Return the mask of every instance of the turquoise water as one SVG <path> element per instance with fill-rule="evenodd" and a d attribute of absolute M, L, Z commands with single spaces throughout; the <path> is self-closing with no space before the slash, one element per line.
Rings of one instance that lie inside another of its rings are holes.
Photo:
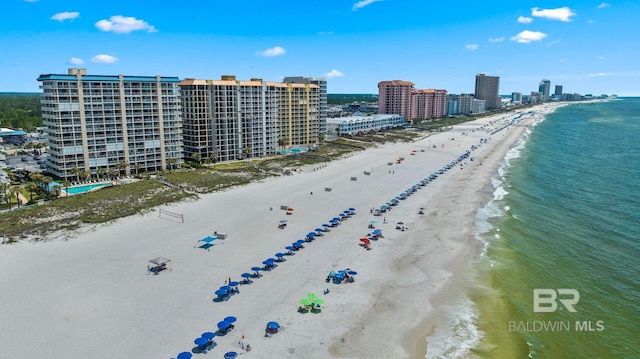
<path fill-rule="evenodd" d="M 84 193 L 97 189 L 111 186 L 111 184 L 109 183 L 93 183 L 95 184 L 90 184 L 71 187 L 67 187 L 67 194 L 72 195 Z"/>
<path fill-rule="evenodd" d="M 558 109 L 537 125 L 527 129 L 519 144 L 508 153 L 488 195 L 493 198 L 478 214 L 476 220 L 476 238 L 486 244 L 472 272 L 462 279 L 462 297 L 445 305 L 446 318 L 441 326 L 448 329 L 434 338 L 431 358 L 640 358 L 640 276 L 638 272 L 640 261 L 640 98 L 624 98 L 587 105 L 569 105 Z M 540 296 L 545 303 L 534 308 L 534 289 L 545 289 L 556 295 L 556 301 Z M 571 293 L 559 295 L 557 289 L 569 289 Z"/>
<path fill-rule="evenodd" d="M 295 148 L 287 149 L 283 149 L 278 152 L 281 154 L 288 154 L 306 152 L 307 150 L 307 148 L 303 147 L 293 147 Z"/>

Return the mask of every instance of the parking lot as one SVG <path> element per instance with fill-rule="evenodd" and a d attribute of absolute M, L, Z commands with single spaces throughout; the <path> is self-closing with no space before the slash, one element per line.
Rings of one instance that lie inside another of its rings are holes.
<path fill-rule="evenodd" d="M 40 173 L 44 171 L 45 163 L 44 165 L 45 156 L 40 156 L 29 154 L 30 155 L 14 156 L 7 156 L 5 161 L 8 169 L 21 170 L 32 172 L 40 172 Z"/>

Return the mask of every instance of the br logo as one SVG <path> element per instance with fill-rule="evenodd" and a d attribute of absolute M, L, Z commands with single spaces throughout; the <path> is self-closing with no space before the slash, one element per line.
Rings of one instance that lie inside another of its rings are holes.
<path fill-rule="evenodd" d="M 579 302 L 580 298 L 579 292 L 574 289 L 533 289 L 533 312 L 555 312 L 558 308 L 558 301 L 570 312 L 576 312 L 574 306 Z"/>

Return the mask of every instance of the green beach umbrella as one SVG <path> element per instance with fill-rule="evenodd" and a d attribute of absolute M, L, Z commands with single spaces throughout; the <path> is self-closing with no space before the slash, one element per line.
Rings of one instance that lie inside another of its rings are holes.
<path fill-rule="evenodd" d="M 302 299 L 300 300 L 302 301 L 300 301 L 302 305 L 307 306 L 311 305 L 312 303 L 310 299 L 304 298 Z"/>
<path fill-rule="evenodd" d="M 324 300 L 320 299 L 317 299 L 313 301 L 314 304 L 320 306 L 318 305 L 324 304 Z"/>
<path fill-rule="evenodd" d="M 313 300 L 318 298 L 318 295 L 313 293 L 309 293 L 307 296 L 307 298 Z"/>

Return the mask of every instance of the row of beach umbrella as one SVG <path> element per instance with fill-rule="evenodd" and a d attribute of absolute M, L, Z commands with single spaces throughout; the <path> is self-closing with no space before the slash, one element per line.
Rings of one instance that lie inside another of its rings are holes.
<path fill-rule="evenodd" d="M 240 275 L 243 279 L 241 282 L 230 282 L 215 291 L 217 298 L 213 301 L 223 301 L 227 300 L 233 295 L 239 293 L 238 285 L 252 284 L 253 279 L 262 277 L 262 272 L 269 271 L 277 267 L 278 263 L 286 261 L 285 256 L 294 255 L 294 252 L 304 248 L 304 244 L 312 241 L 317 237 L 321 237 L 325 233 L 330 231 L 330 228 L 336 227 L 344 220 L 356 214 L 356 208 L 348 208 L 335 217 L 331 218 L 328 222 L 318 227 L 306 234 L 305 238 L 292 243 L 284 248 L 287 252 L 279 252 L 275 253 L 274 258 L 268 258 L 262 262 L 263 266 L 255 266 L 251 268 L 251 272 L 245 272 Z"/>
<path fill-rule="evenodd" d="M 201 353 L 205 353 L 209 350 L 213 348 L 216 344 L 213 339 L 218 335 L 214 332 L 207 331 L 209 332 L 203 332 L 200 337 L 199 337 L 194 340 L 194 344 L 198 345 L 197 351 Z M 222 334 L 226 334 L 233 324 L 237 319 L 233 316 L 229 316 L 220 321 L 217 325 L 218 329 L 217 333 Z M 176 359 L 189 359 L 193 356 L 191 352 L 182 352 L 177 355 Z"/>
<path fill-rule="evenodd" d="M 434 172 L 430 176 L 423 179 L 416 184 L 412 186 L 387 202 L 378 208 L 374 209 L 374 215 L 380 215 L 388 210 L 393 206 L 397 206 L 401 201 L 406 199 L 420 188 L 426 186 L 430 182 L 434 180 L 438 177 L 438 174 L 442 174 L 449 169 L 454 167 L 454 166 L 468 157 L 470 153 L 467 151 L 461 155 L 457 158 L 447 164 L 438 171 Z"/>

